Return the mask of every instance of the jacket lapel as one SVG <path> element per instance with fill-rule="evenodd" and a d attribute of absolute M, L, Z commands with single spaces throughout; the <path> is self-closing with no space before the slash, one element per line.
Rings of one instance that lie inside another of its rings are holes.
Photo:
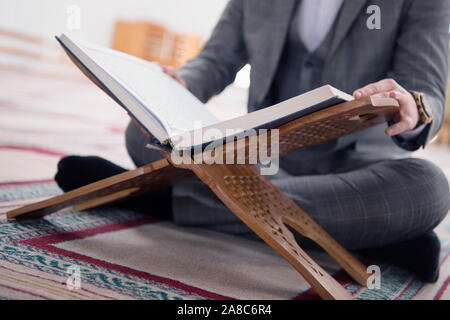
<path fill-rule="evenodd" d="M 332 41 L 328 56 L 332 56 L 341 43 L 345 38 L 351 27 L 360 13 L 363 9 L 368 0 L 344 0 L 343 6 L 337 22 L 334 37 Z"/>
<path fill-rule="evenodd" d="M 283 0 L 281 1 L 273 1 L 274 4 L 272 12 L 267 12 L 267 16 L 266 19 L 270 19 L 272 21 L 268 25 L 272 29 L 265 33 L 267 37 L 265 40 L 264 46 L 260 51 L 260 57 L 259 61 L 266 76 L 262 78 L 262 82 L 258 86 L 259 103 L 263 100 L 267 93 L 273 80 L 283 48 L 285 43 L 294 9 L 295 9 L 295 5 L 298 0 Z"/>

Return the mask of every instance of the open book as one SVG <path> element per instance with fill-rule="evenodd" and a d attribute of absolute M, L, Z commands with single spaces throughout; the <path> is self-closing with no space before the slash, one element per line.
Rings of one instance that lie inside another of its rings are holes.
<path fill-rule="evenodd" d="M 76 40 L 63 34 L 56 38 L 79 68 L 93 80 L 130 114 L 150 136 L 154 137 L 153 142 L 169 148 L 186 149 L 202 146 L 242 134 L 251 130 L 263 128 L 268 129 L 275 128 L 283 124 L 316 111 L 353 99 L 353 97 L 328 85 L 316 89 L 267 108 L 243 115 L 227 121 L 221 121 L 208 111 L 200 101 L 179 83 L 164 73 L 158 65 L 117 51 Z"/>

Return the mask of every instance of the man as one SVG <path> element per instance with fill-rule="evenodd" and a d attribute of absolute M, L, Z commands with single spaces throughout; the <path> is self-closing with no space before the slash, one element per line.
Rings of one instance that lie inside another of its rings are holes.
<path fill-rule="evenodd" d="M 295 152 L 280 159 L 281 173 L 271 178 L 272 182 L 292 199 L 339 242 L 349 249 L 368 249 L 364 253 L 411 270 L 423 279 L 432 282 L 438 278 L 440 242 L 432 230 L 445 218 L 450 206 L 450 198 L 448 182 L 441 170 L 428 161 L 410 158 L 411 152 L 427 145 L 441 127 L 444 115 L 444 100 L 449 58 L 450 1 L 446 0 L 370 0 L 281 0 L 230 0 L 211 37 L 199 55 L 177 71 L 164 67 L 164 71 L 176 79 L 204 102 L 232 83 L 237 72 L 248 62 L 252 67 L 248 106 L 251 112 L 271 105 L 328 83 L 346 92 L 354 92 L 355 98 L 374 95 L 396 98 L 401 106 L 394 123 L 380 125 L 355 134 Z M 159 205 L 158 211 L 172 217 L 176 225 L 199 226 L 250 237 L 256 236 L 226 208 L 203 183 L 195 179 L 174 186 L 171 192 L 160 192 L 126 202 L 122 206 Z M 125 170 L 99 158 L 68 157 L 60 162 L 56 180 L 65 191 Z M 126 132 L 127 148 L 136 165 L 141 166 L 161 157 L 156 152 L 145 148 L 147 138 L 131 123 Z M 301 246 L 307 247 L 312 244 L 296 234 Z M 371 14 L 380 14 L 377 27 L 370 24 L 378 17 L 367 14 L 368 7 Z M 415 101 L 413 94 L 423 101 L 423 105 Z M 171 210 L 165 209 L 171 200 Z"/>

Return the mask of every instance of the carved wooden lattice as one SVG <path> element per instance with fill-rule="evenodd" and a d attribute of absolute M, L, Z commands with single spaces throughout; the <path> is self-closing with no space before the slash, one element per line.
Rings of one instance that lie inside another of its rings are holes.
<path fill-rule="evenodd" d="M 279 149 L 279 155 L 282 156 L 303 148 L 319 144 L 353 133 L 366 129 L 375 125 L 389 121 L 398 110 L 398 103 L 392 99 L 366 97 L 355 101 L 348 102 L 316 112 L 292 121 L 279 127 L 279 138 L 276 142 Z M 254 146 L 260 147 L 258 137 L 243 137 L 240 142 L 234 141 L 225 144 L 216 151 L 223 153 L 222 158 L 223 163 L 226 163 L 226 159 L 234 158 L 237 164 L 238 155 L 239 151 L 245 154 L 245 163 L 250 164 L 255 164 L 248 161 L 251 154 L 259 151 Z M 269 153 L 271 152 L 272 146 L 271 132 L 269 130 L 264 138 Z M 203 159 L 217 158 L 214 150 L 213 152 L 203 153 Z M 250 143 L 256 143 L 252 147 Z"/>
<path fill-rule="evenodd" d="M 221 165 L 198 165 L 191 168 L 199 178 L 210 187 L 213 192 L 220 198 L 225 205 L 260 237 L 273 248 L 301 273 L 312 286 L 323 298 L 334 299 L 346 299 L 351 298 L 345 289 L 341 286 L 325 271 L 318 265 L 299 247 L 294 237 L 285 224 L 290 226 L 306 237 L 310 238 L 319 244 L 339 262 L 345 262 L 341 264 L 352 277 L 365 287 L 368 276 L 364 266 L 335 241 L 288 197 L 273 185 L 252 166 L 246 165 L 237 166 Z"/>

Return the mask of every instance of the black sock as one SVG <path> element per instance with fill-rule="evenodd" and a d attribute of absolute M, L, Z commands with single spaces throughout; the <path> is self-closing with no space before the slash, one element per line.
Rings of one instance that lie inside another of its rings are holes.
<path fill-rule="evenodd" d="M 361 250 L 358 252 L 365 256 L 382 262 L 392 264 L 414 273 L 417 277 L 426 282 L 436 282 L 439 275 L 439 263 L 440 249 L 441 247 L 439 239 L 434 231 L 430 231 L 416 238 L 406 241 L 384 246 L 384 247 Z"/>
<path fill-rule="evenodd" d="M 61 159 L 58 164 L 58 170 L 55 176 L 55 180 L 60 188 L 65 192 L 67 192 L 83 186 L 127 171 L 127 170 L 104 159 L 96 156 L 68 156 Z"/>
<path fill-rule="evenodd" d="M 67 156 L 59 161 L 58 166 L 58 170 L 55 176 L 55 180 L 59 187 L 65 192 L 67 192 L 83 186 L 127 171 L 127 170 L 104 159 L 96 156 Z M 171 198 L 171 188 L 166 188 L 114 203 L 112 205 L 120 208 L 132 210 L 150 214 L 161 218 L 172 219 Z"/>

